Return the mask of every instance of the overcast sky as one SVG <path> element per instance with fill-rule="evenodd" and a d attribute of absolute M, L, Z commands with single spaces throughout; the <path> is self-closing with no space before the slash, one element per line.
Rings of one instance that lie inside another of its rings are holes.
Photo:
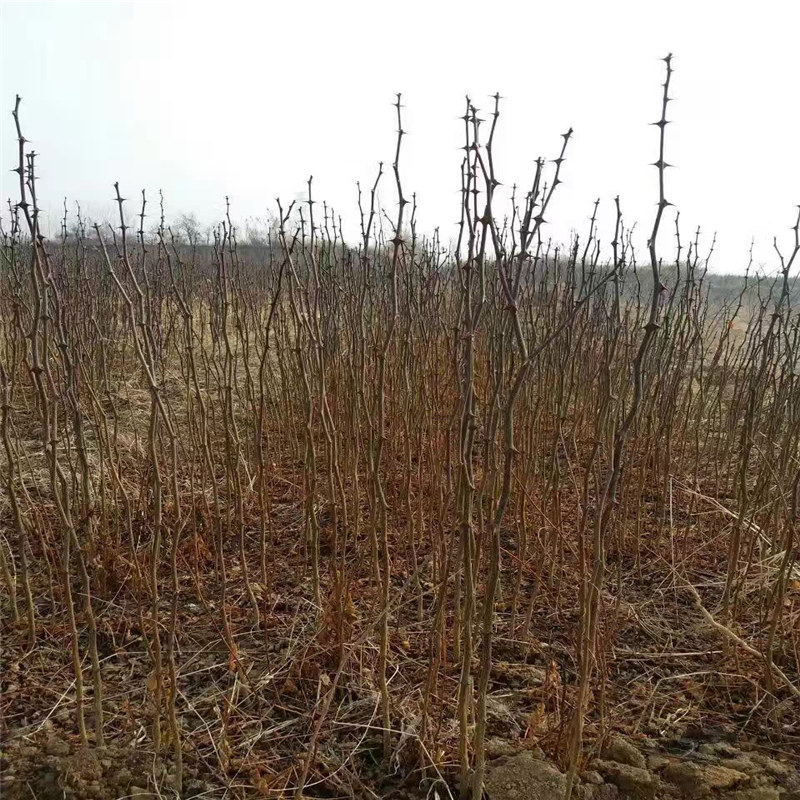
<path fill-rule="evenodd" d="M 556 157 L 562 132 L 572 125 L 575 133 L 551 212 L 549 234 L 563 241 L 574 227 L 584 231 L 594 198 L 602 198 L 601 239 L 611 240 L 614 195 L 619 194 L 627 221 L 650 227 L 656 195 L 657 128 L 647 125 L 660 117 L 661 56 L 672 50 L 675 68 L 667 145 L 667 197 L 680 209 L 685 238 L 700 224 L 708 237 L 718 232 L 716 271 L 742 271 L 752 236 L 757 237 L 756 261 L 773 270 L 772 235 L 789 244 L 800 191 L 800 1 L 752 2 L 679 1 L 527 2 L 378 2 L 237 2 L 233 0 L 49 2 L 0 0 L 2 38 L 0 74 L 2 197 L 14 196 L 15 141 L 11 114 L 15 93 L 21 94 L 24 132 L 41 154 L 38 190 L 51 219 L 57 218 L 65 195 L 97 219 L 111 216 L 114 180 L 133 199 L 144 187 L 154 201 L 159 188 L 165 193 L 169 218 L 193 211 L 206 224 L 219 219 L 229 194 L 234 218 L 264 217 L 275 208 L 274 198 L 295 199 L 313 173 L 316 196 L 357 225 L 356 181 L 372 182 L 378 160 L 391 161 L 394 141 L 393 93 L 403 91 L 406 136 L 402 157 L 404 190 L 418 194 L 420 228 L 452 234 L 457 218 L 464 94 L 488 112 L 495 91 L 503 95 L 495 156 L 499 181 L 528 185 L 536 156 Z M 395 200 L 388 173 L 381 196 L 387 206 Z M 664 256 L 672 253 L 672 225 L 663 241 Z"/>

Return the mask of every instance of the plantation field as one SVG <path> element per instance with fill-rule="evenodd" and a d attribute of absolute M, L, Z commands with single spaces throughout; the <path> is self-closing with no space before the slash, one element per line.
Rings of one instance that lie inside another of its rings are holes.
<path fill-rule="evenodd" d="M 587 768 L 615 734 L 656 745 L 724 740 L 792 765 L 800 758 L 800 362 L 800 318 L 794 281 L 800 249 L 797 220 L 775 255 L 774 274 L 721 279 L 709 273 L 704 239 L 675 240 L 662 178 L 648 252 L 639 253 L 619 202 L 615 230 L 599 232 L 595 216 L 563 246 L 547 239 L 545 214 L 568 161 L 569 133 L 553 163 L 542 160 L 510 208 L 496 209 L 491 134 L 500 117 L 499 100 L 481 128 L 475 108 L 466 106 L 460 225 L 452 243 L 417 232 L 414 203 L 403 184 L 400 98 L 394 163 L 359 193 L 361 239 L 348 243 L 309 180 L 306 202 L 278 208 L 265 245 L 246 241 L 229 215 L 203 239 L 177 234 L 154 197 L 118 198 L 118 219 L 95 225 L 69 212 L 60 237 L 40 236 L 34 158 L 25 146 L 18 102 L 20 194 L 3 226 L 0 290 L 2 645 L 3 792 L 6 797 L 354 797 L 479 796 L 496 757 L 528 751 L 557 764 L 569 793 L 589 800 Z M 384 211 L 375 205 L 378 182 L 397 202 Z M 788 778 L 774 796 L 790 800 Z"/>

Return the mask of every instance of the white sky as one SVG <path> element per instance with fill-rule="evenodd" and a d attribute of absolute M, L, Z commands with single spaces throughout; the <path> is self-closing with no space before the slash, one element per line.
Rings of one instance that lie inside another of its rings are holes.
<path fill-rule="evenodd" d="M 10 113 L 16 92 L 22 95 L 23 130 L 40 153 L 38 193 L 56 221 L 65 195 L 97 219 L 112 215 L 113 182 L 119 179 L 125 196 L 135 199 L 144 187 L 153 201 L 163 188 L 170 218 L 192 211 L 206 224 L 220 219 L 228 193 L 236 220 L 266 216 L 278 195 L 287 202 L 304 192 L 307 177 L 313 173 L 316 199 L 329 201 L 353 227 L 358 223 L 355 182 L 372 183 L 378 161 L 391 162 L 394 142 L 393 93 L 403 91 L 405 107 L 402 171 L 405 193 L 418 192 L 420 230 L 440 226 L 444 237 L 453 233 L 457 218 L 464 94 L 488 112 L 494 91 L 504 95 L 495 149 L 498 179 L 529 185 L 535 156 L 556 157 L 563 132 L 571 125 L 576 130 L 549 218 L 551 236 L 565 240 L 574 226 L 583 231 L 595 197 L 602 198 L 602 240 L 611 240 L 614 195 L 619 192 L 627 221 L 650 228 L 656 195 L 657 128 L 646 125 L 659 117 L 664 54 L 675 55 L 666 158 L 678 168 L 668 171 L 667 197 L 680 209 L 685 242 L 698 224 L 720 236 L 714 270 L 740 271 L 746 262 L 751 235 L 757 237 L 756 261 L 773 270 L 772 237 L 776 233 L 788 248 L 800 193 L 800 1 L 752 2 L 680 1 L 529 2 L 378 2 L 242 2 L 219 0 L 189 2 L 44 2 L 1 0 L 0 107 Z M 12 116 L 5 112 L 0 120 L 1 198 L 15 195 L 15 146 Z M 385 205 L 395 201 L 389 173 L 382 184 Z M 662 243 L 665 256 L 672 254 L 672 222 Z"/>

